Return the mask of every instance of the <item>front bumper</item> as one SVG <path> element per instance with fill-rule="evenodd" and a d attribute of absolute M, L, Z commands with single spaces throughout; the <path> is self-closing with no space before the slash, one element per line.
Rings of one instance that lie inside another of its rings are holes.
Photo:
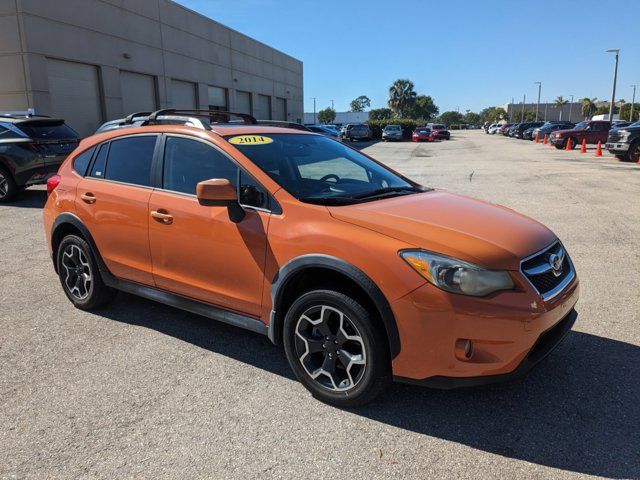
<path fill-rule="evenodd" d="M 605 146 L 608 151 L 612 153 L 624 153 L 628 152 L 629 148 L 629 144 L 627 143 L 606 143 Z"/>
<path fill-rule="evenodd" d="M 579 296 L 579 281 L 576 277 L 559 295 L 545 302 L 526 280 L 517 278 L 518 289 L 479 298 L 447 293 L 428 283 L 391 304 L 397 322 L 402 350 L 392 361 L 394 380 L 443 388 L 477 385 L 510 379 L 524 374 L 549 353 L 560 341 L 575 322 L 574 308 Z M 468 359 L 460 355 L 456 345 L 469 339 L 473 345 L 473 353 Z"/>

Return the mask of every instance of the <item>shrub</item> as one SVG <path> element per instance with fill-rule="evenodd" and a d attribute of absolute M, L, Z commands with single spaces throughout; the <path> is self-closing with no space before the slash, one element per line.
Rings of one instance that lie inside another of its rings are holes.
<path fill-rule="evenodd" d="M 412 133 L 417 127 L 426 125 L 424 121 L 415 119 L 399 118 L 388 118 L 390 119 L 376 120 L 369 120 L 367 123 L 369 126 L 371 132 L 372 138 L 381 138 L 383 128 L 387 125 L 400 125 L 403 131 L 403 139 L 411 139 Z"/>

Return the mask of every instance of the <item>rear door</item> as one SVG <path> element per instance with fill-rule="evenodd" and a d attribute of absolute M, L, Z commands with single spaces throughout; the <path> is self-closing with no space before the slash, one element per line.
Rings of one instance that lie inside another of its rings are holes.
<path fill-rule="evenodd" d="M 151 192 L 151 172 L 158 135 L 152 134 L 121 137 L 105 143 L 99 147 L 90 166 L 88 175 L 77 185 L 76 212 L 92 234 L 99 251 L 111 273 L 120 278 L 148 285 L 153 285 L 148 227 L 148 209 Z"/>

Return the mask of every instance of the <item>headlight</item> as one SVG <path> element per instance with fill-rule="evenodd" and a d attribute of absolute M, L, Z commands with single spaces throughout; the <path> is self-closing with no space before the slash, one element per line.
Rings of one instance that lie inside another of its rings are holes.
<path fill-rule="evenodd" d="M 489 270 L 479 266 L 453 258 L 421 250 L 406 250 L 399 253 L 402 258 L 415 270 L 432 284 L 441 289 L 449 292 L 475 296 L 485 296 L 496 291 L 513 289 L 514 284 L 508 272 L 496 270 Z"/>

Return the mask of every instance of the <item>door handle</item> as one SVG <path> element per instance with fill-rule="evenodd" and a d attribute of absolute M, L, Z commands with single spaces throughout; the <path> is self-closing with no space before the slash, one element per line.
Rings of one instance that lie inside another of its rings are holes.
<path fill-rule="evenodd" d="M 86 193 L 81 195 L 81 199 L 86 203 L 90 204 L 94 204 L 96 202 L 96 198 L 95 195 L 89 192 Z"/>
<path fill-rule="evenodd" d="M 155 220 L 161 223 L 169 225 L 173 222 L 173 216 L 169 214 L 166 210 L 159 210 L 155 211 L 151 211 L 151 217 Z"/>

